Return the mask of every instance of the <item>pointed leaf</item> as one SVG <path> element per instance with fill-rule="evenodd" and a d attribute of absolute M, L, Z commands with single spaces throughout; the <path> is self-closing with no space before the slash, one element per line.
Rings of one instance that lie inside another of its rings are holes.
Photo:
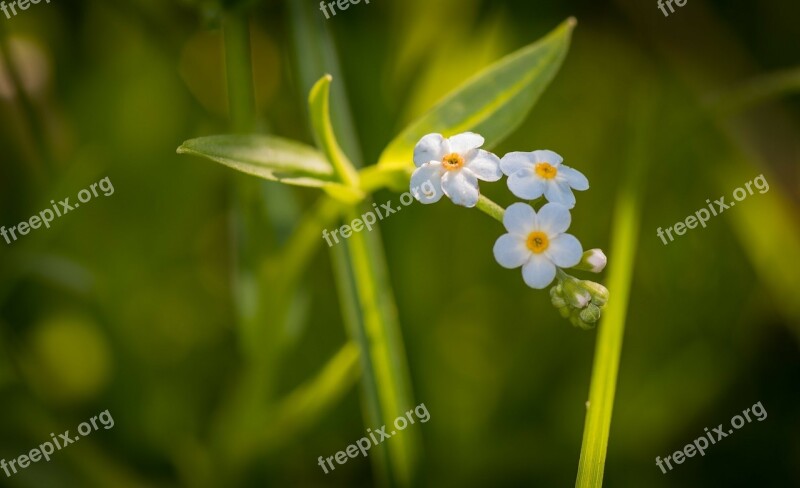
<path fill-rule="evenodd" d="M 277 137 L 264 135 L 218 135 L 187 140 L 176 150 L 180 154 L 191 154 L 206 158 L 242 172 L 269 180 L 300 186 L 321 187 L 336 183 L 334 170 L 322 154 L 312 147 L 293 141 Z"/>
<path fill-rule="evenodd" d="M 568 49 L 575 20 L 571 17 L 542 39 L 509 55 L 483 70 L 451 93 L 424 116 L 411 124 L 386 147 L 378 163 L 385 166 L 404 166 L 412 164 L 413 148 L 419 139 L 428 133 L 441 133 L 448 136 L 467 131 L 477 132 L 484 136 L 487 148 L 496 145 L 520 124 L 559 69 Z"/>
<path fill-rule="evenodd" d="M 354 167 L 340 147 L 336 139 L 330 117 L 330 85 L 333 78 L 329 75 L 324 75 L 312 88 L 309 95 L 309 107 L 312 127 L 317 145 L 324 153 L 332 165 L 339 181 L 353 187 L 357 186 L 358 180 L 358 175 Z"/>

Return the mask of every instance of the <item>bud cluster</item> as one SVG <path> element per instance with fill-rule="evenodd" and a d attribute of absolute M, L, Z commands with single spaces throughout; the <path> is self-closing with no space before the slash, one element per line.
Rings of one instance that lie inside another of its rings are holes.
<path fill-rule="evenodd" d="M 590 329 L 595 327 L 608 300 L 609 292 L 604 286 L 589 280 L 580 280 L 562 272 L 558 276 L 558 283 L 550 289 L 551 302 L 559 311 L 562 316 L 569 319 L 574 326 L 584 329 Z"/>

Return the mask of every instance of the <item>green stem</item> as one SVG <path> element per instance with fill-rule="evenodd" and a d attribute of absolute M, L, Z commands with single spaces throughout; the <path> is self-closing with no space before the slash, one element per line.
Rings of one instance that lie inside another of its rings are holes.
<path fill-rule="evenodd" d="M 338 245 L 330 249 L 344 321 L 349 334 L 359 345 L 361 362 L 365 428 L 377 428 L 411 408 L 411 387 L 393 298 L 391 292 L 379 230 L 375 229 L 369 233 L 357 233 L 348 240 L 346 246 Z M 328 29 L 328 25 L 311 4 L 302 0 L 289 0 L 289 13 L 297 55 L 298 79 L 304 90 L 313 87 L 323 73 L 331 73 L 338 81 L 331 89 L 334 107 L 332 123 L 319 118 L 316 123 L 315 137 L 328 132 L 328 128 L 318 126 L 320 121 L 335 128 L 340 138 L 341 149 L 329 148 L 343 164 L 346 158 L 338 156 L 346 151 L 354 167 L 360 164 L 359 147 L 346 98 L 335 47 Z M 407 486 L 412 483 L 419 433 L 413 429 L 406 429 L 403 433 L 370 453 L 370 457 L 379 486 Z M 348 220 L 371 209 L 368 199 L 359 206 L 351 207 Z M 357 182 L 359 175 L 348 175 L 350 169 L 345 167 L 339 173 Z M 315 115 L 329 112 L 326 106 Z M 317 89 L 325 87 L 327 80 Z"/>
<path fill-rule="evenodd" d="M 393 420 L 413 407 L 409 375 L 403 343 L 392 294 L 385 269 L 385 262 L 378 246 L 377 228 L 370 233 L 355 233 L 347 241 L 362 321 L 362 330 L 357 331 L 355 339 L 360 342 L 363 357 L 365 390 L 368 396 L 368 403 L 377 404 L 377 411 L 370 415 L 373 428 L 383 425 L 391 426 Z M 386 446 L 389 452 L 389 474 L 394 486 L 410 486 L 413 482 L 417 458 L 418 432 L 408 429 Z M 358 218 L 360 209 L 354 208 L 345 215 L 348 220 Z"/>
<path fill-rule="evenodd" d="M 361 385 L 365 429 L 379 425 L 382 417 L 380 403 L 372 360 L 369 351 L 369 344 L 360 307 L 349 250 L 347 246 L 334 246 L 330 249 L 341 309 L 346 330 L 351 340 L 359 346 L 360 353 L 359 357 L 362 374 Z M 387 449 L 378 449 L 371 457 L 377 486 L 392 486 L 392 477 L 390 471 L 390 461 Z"/>
<path fill-rule="evenodd" d="M 412 169 L 406 168 L 401 169 L 393 168 L 389 169 L 373 164 L 358 171 L 360 188 L 364 193 L 369 194 L 373 193 L 382 188 L 389 188 L 394 191 L 407 191 L 412 173 Z"/>
<path fill-rule="evenodd" d="M 251 57 L 249 23 L 246 15 L 241 12 L 225 12 L 222 20 L 224 40 L 227 87 L 230 117 L 235 132 L 250 132 L 254 129 L 256 120 L 254 86 Z"/>
<path fill-rule="evenodd" d="M 576 487 L 585 488 L 602 486 L 606 454 L 625 325 L 626 316 L 639 222 L 638 202 L 629 194 L 622 194 L 618 202 L 615 217 L 616 223 L 611 245 L 615 251 L 611 259 L 612 265 L 609 275 L 609 287 L 615 292 L 606 309 L 599 329 L 594 362 Z"/>
<path fill-rule="evenodd" d="M 211 485 L 218 485 L 222 479 L 234 485 L 238 482 L 248 453 L 253 447 L 253 433 L 258 431 L 252 424 L 263 422 L 265 403 L 271 394 L 274 372 L 277 368 L 277 343 L 274 332 L 283 322 L 283 315 L 273 322 L 275 327 L 264 327 L 262 309 L 251 305 L 254 300 L 248 298 L 259 294 L 264 285 L 258 281 L 257 264 L 260 260 L 262 250 L 252 243 L 251 234 L 256 234 L 262 222 L 254 204 L 258 200 L 259 182 L 252 180 L 234 181 L 232 205 L 235 210 L 232 228 L 234 243 L 234 264 L 233 293 L 238 305 L 237 323 L 240 346 L 245 360 L 239 377 L 233 380 L 235 387 L 221 404 L 210 430 L 213 467 L 204 481 Z M 232 132 L 249 133 L 255 129 L 256 115 L 248 17 L 244 11 L 229 11 L 222 14 L 222 25 L 230 128 Z"/>
<path fill-rule="evenodd" d="M 481 194 L 477 203 L 476 208 L 480 210 L 501 223 L 503 223 L 503 218 L 505 210 L 487 197 Z"/>
<path fill-rule="evenodd" d="M 641 90 L 640 95 L 632 99 L 631 139 L 633 146 L 627 159 L 623 182 L 615 206 L 611 244 L 612 253 L 608 287 L 614 294 L 604 311 L 598 333 L 580 458 L 575 488 L 600 488 L 602 484 L 618 373 L 625 327 L 628 302 L 632 283 L 634 262 L 639 236 L 640 214 L 639 208 L 643 192 L 645 168 L 649 162 L 648 145 L 653 141 L 648 132 L 654 111 L 652 104 L 658 97 L 647 96 L 646 90 Z M 647 83 L 650 87 L 656 83 Z"/>

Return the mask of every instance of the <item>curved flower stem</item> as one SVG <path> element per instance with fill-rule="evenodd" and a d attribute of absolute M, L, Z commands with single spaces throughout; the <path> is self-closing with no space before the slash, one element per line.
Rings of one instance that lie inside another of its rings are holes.
<path fill-rule="evenodd" d="M 480 210 L 501 223 L 503 222 L 503 218 L 505 210 L 497 204 L 485 196 L 481 194 L 479 198 L 478 202 L 475 208 Z"/>

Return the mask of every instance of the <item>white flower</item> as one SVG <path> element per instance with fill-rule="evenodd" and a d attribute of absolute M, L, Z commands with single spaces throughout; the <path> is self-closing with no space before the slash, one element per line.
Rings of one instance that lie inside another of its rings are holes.
<path fill-rule="evenodd" d="M 522 266 L 522 273 L 525 283 L 532 288 L 541 289 L 547 287 L 553 280 L 556 274 L 556 267 L 567 268 L 574 266 L 580 262 L 582 254 L 582 246 L 575 236 L 565 233 L 571 222 L 570 213 L 566 206 L 556 203 L 547 203 L 537 213 L 530 205 L 523 203 L 514 203 L 506 209 L 503 219 L 503 223 L 509 233 L 503 235 L 498 238 L 493 249 L 495 258 L 501 266 L 510 269 Z"/>
<path fill-rule="evenodd" d="M 500 166 L 504 174 L 508 176 L 508 186 L 512 193 L 518 197 L 528 200 L 539 198 L 543 194 L 549 202 L 561 203 L 569 208 L 574 207 L 576 201 L 571 189 L 582 191 L 589 189 L 588 179 L 580 172 L 562 164 L 563 158 L 554 152 L 547 150 L 540 150 L 531 152 L 512 152 L 507 154 L 501 159 Z"/>
<path fill-rule="evenodd" d="M 497 156 L 480 148 L 484 142 L 484 138 L 478 134 L 467 132 L 446 139 L 439 133 L 425 135 L 417 144 L 414 150 L 414 162 L 417 168 L 412 175 L 410 183 L 411 191 L 416 199 L 425 204 L 435 203 L 445 194 L 456 204 L 468 207 L 474 207 L 479 199 L 478 179 L 491 182 L 498 181 L 502 176 Z M 422 186 L 429 181 L 431 185 Z"/>

